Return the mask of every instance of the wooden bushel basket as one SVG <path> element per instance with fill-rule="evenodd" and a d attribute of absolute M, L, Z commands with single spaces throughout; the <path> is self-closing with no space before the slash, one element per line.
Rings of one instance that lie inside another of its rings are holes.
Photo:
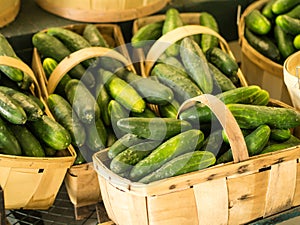
<path fill-rule="evenodd" d="M 93 160 L 98 176 L 103 201 L 109 217 L 116 225 L 177 225 L 182 224 L 197 225 L 242 224 L 283 211 L 300 204 L 300 167 L 299 163 L 300 151 L 299 145 L 294 147 L 256 156 L 249 158 L 246 146 L 239 127 L 229 110 L 212 95 L 202 95 L 185 101 L 179 110 L 197 101 L 209 106 L 220 122 L 228 135 L 234 158 L 233 162 L 217 165 L 201 170 L 145 184 L 131 181 L 121 177 L 110 171 L 109 166 L 109 160 L 106 149 L 94 154 Z"/>
<path fill-rule="evenodd" d="M 1 1 L 0 6 L 0 28 L 5 26 L 14 21 L 19 12 L 21 3 L 21 0 L 7 0 L 5 1 Z"/>
<path fill-rule="evenodd" d="M 0 154 L 0 184 L 4 191 L 4 200 L 6 209 L 48 209 L 53 204 L 57 194 L 64 179 L 67 169 L 71 167 L 76 157 L 74 149 L 70 146 L 67 150 L 69 156 L 55 157 L 37 157 L 17 156 Z M 33 78 L 34 84 L 32 91 L 37 92 L 37 96 L 43 101 L 38 83 L 34 74 L 30 68 L 23 62 L 14 58 L 4 56 L 0 56 L 0 64 L 15 67 L 21 70 L 29 75 Z M 46 114 L 50 116 L 49 112 L 46 107 Z"/>
<path fill-rule="evenodd" d="M 97 27 L 110 46 L 116 47 L 118 51 L 114 51 L 112 49 L 101 47 L 91 47 L 74 52 L 60 62 L 47 80 L 42 65 L 41 58 L 36 48 L 34 48 L 33 58 L 34 56 L 33 64 L 33 68 L 37 73 L 41 87 L 47 98 L 48 95 L 53 93 L 57 85 L 65 74 L 75 66 L 84 60 L 96 57 L 106 56 L 118 59 L 133 70 L 134 69 L 131 63 L 128 59 L 130 59 L 129 55 L 127 51 L 120 27 L 118 25 L 110 24 L 96 24 Z M 92 161 L 83 164 L 70 166 L 67 172 L 64 180 L 70 201 L 74 204 L 75 207 L 82 207 L 96 204 L 102 200 L 99 185 L 97 174 L 93 167 Z M 81 34 L 85 26 L 84 24 L 76 24 L 63 27 Z"/>
<path fill-rule="evenodd" d="M 260 53 L 250 45 L 244 36 L 245 18 L 249 13 L 255 9 L 260 9 L 270 0 L 260 0 L 262 1 L 257 1 L 249 5 L 243 13 L 239 21 L 238 27 L 239 43 L 241 47 L 242 54 L 241 55 L 241 68 L 249 84 L 255 84 L 267 90 L 272 98 L 277 99 L 291 105 L 291 100 L 287 89 L 284 83 L 283 74 L 283 66 L 277 63 L 266 57 Z"/>

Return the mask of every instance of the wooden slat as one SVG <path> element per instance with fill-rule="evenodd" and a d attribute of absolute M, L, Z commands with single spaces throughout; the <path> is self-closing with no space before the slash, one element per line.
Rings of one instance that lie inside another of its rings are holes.
<path fill-rule="evenodd" d="M 293 201 L 292 206 L 296 206 L 300 205 L 300 163 L 297 163 L 297 175 L 296 184 L 294 197 Z"/>

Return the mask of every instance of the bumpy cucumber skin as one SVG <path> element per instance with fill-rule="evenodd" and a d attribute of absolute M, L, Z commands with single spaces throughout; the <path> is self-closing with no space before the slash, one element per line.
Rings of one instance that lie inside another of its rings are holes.
<path fill-rule="evenodd" d="M 185 67 L 188 74 L 201 90 L 204 93 L 212 93 L 213 89 L 213 79 L 209 69 L 208 62 L 203 52 L 199 46 L 192 38 L 188 37 L 187 37 L 182 40 L 180 47 L 180 56 L 184 66 Z"/>
<path fill-rule="evenodd" d="M 298 4 L 300 3 L 300 1 L 298 0 L 278 0 L 274 2 L 272 6 L 272 12 L 275 14 L 280 14 L 288 12 L 290 10 Z"/>
<path fill-rule="evenodd" d="M 161 117 L 172 118 L 176 118 L 178 113 L 178 110 L 180 106 L 177 100 L 175 98 L 173 101 L 168 104 L 160 106 L 159 107 L 159 113 Z"/>
<path fill-rule="evenodd" d="M 117 137 L 121 137 L 127 133 L 118 127 L 117 122 L 121 119 L 126 118 L 128 117 L 130 112 L 121 104 L 117 101 L 113 99 L 109 101 L 108 108 L 107 108 L 109 116 L 110 116 L 111 126 L 114 131 L 114 132 Z"/>
<path fill-rule="evenodd" d="M 293 35 L 298 35 L 300 32 L 300 19 L 294 18 L 287 15 L 280 15 L 276 17 L 275 22 L 278 26 L 282 28 L 286 33 Z"/>
<path fill-rule="evenodd" d="M 95 92 L 96 100 L 100 108 L 101 109 L 107 109 L 108 107 L 109 101 L 110 103 L 111 98 L 108 93 L 103 83 L 101 82 L 99 82 L 95 88 Z M 106 126 L 110 126 L 111 124 L 111 120 L 109 115 L 108 110 L 101 110 L 101 114 L 101 118 Z"/>
<path fill-rule="evenodd" d="M 172 118 L 162 118 L 158 117 L 152 118 L 130 117 L 118 120 L 117 125 L 119 128 L 125 132 L 135 134 L 140 137 L 149 139 L 154 140 L 165 140 L 179 133 L 188 130 L 193 128 L 190 123 L 186 121 L 181 120 Z"/>
<path fill-rule="evenodd" d="M 281 142 L 286 141 L 292 136 L 292 134 L 290 130 L 291 129 L 271 129 L 270 139 L 272 139 L 272 140 Z"/>
<path fill-rule="evenodd" d="M 94 152 L 104 149 L 106 147 L 107 139 L 107 132 L 103 122 L 101 119 L 102 118 L 97 118 L 94 122 L 94 124 L 91 124 L 85 127 L 85 128 L 87 135 L 86 140 L 86 144 L 89 148 L 91 150 Z"/>
<path fill-rule="evenodd" d="M 286 13 L 284 14 L 287 15 L 294 18 L 300 19 L 300 4 L 296 6 Z"/>
<path fill-rule="evenodd" d="M 283 60 L 287 58 L 290 55 L 295 52 L 295 48 L 293 44 L 294 37 L 291 35 L 285 32 L 280 26 L 276 25 L 275 24 L 274 31 L 274 36 L 279 50 L 282 56 Z"/>
<path fill-rule="evenodd" d="M 276 143 L 266 146 L 261 153 L 262 154 L 272 152 L 279 150 L 281 150 L 285 149 L 299 145 L 300 145 L 300 141 L 299 138 L 295 137 L 296 136 L 291 135 L 291 137 L 287 140 L 283 142 L 279 143 Z"/>
<path fill-rule="evenodd" d="M 0 153 L 2 153 L 10 155 L 22 155 L 22 152 L 21 147 L 18 141 L 12 131 L 9 127 L 7 122 L 5 122 L 0 116 Z"/>
<path fill-rule="evenodd" d="M 234 89 L 236 88 L 235 84 L 223 73 L 215 66 L 213 64 L 209 63 L 208 64 L 210 69 L 216 82 L 217 88 L 214 88 L 214 92 L 216 91 L 215 89 L 217 89 L 217 91 L 221 91 L 222 92 Z"/>
<path fill-rule="evenodd" d="M 216 18 L 211 14 L 207 12 L 201 12 L 199 19 L 200 25 L 205 26 L 212 29 L 213 30 L 218 33 L 219 31 L 218 24 Z M 206 34 L 202 34 L 201 37 L 200 45 L 203 52 L 205 53 L 209 48 L 218 46 L 219 42 L 218 38 L 212 35 Z"/>
<path fill-rule="evenodd" d="M 216 160 L 215 156 L 210 152 L 206 151 L 195 151 L 193 152 L 189 152 L 176 157 L 168 162 L 164 165 L 155 171 L 139 180 L 138 182 L 145 183 L 147 184 L 155 181 L 164 179 L 169 177 L 176 176 L 199 170 L 206 168 L 215 164 Z"/>
<path fill-rule="evenodd" d="M 47 99 L 47 102 L 50 110 L 57 122 L 59 122 L 64 128 L 68 130 L 71 136 L 72 142 L 73 145 L 78 147 L 82 146 L 85 142 L 86 138 L 86 133 L 82 123 L 81 123 L 79 119 L 75 113 L 73 113 L 72 107 L 68 101 L 61 96 L 57 94 L 50 94 Z"/>
<path fill-rule="evenodd" d="M 91 46 L 101 47 L 105 47 L 107 48 L 111 47 L 109 45 L 99 30 L 96 25 L 92 24 L 87 24 L 84 29 L 83 32 L 82 36 L 89 42 Z"/>
<path fill-rule="evenodd" d="M 260 10 L 256 9 L 253 9 L 249 14 L 245 16 L 245 25 L 253 32 L 259 35 L 265 35 L 269 33 L 272 27 L 272 25 L 268 18 L 267 18 L 262 14 Z"/>
<path fill-rule="evenodd" d="M 130 172 L 130 179 L 134 181 L 140 180 L 143 177 L 154 171 L 173 158 L 179 155 L 189 152 L 194 151 L 201 141 L 202 143 L 204 139 L 204 135 L 201 130 L 192 129 L 187 131 L 183 132 L 172 137 L 164 142 L 151 152 L 147 157 L 140 161 L 134 166 Z"/>

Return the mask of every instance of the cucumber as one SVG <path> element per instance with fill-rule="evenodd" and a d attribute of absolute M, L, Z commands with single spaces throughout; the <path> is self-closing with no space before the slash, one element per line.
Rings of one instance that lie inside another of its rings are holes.
<path fill-rule="evenodd" d="M 204 135 L 201 130 L 191 129 L 186 131 L 185 131 L 178 134 L 165 141 L 161 144 L 155 149 L 145 158 L 140 161 L 134 166 L 130 172 L 129 176 L 131 180 L 136 181 L 149 174 L 159 168 L 167 162 L 179 155 L 189 152 L 194 151 L 196 147 L 204 140 Z"/>
<path fill-rule="evenodd" d="M 125 132 L 135 134 L 140 137 L 149 139 L 154 140 L 165 140 L 179 133 L 193 128 L 190 123 L 186 121 L 181 120 L 172 118 L 162 118 L 158 117 L 152 118 L 130 117 L 126 118 L 118 119 L 117 126 Z"/>
<path fill-rule="evenodd" d="M 272 60 L 276 62 L 280 62 L 281 57 L 280 56 L 280 52 L 277 46 L 268 36 L 264 35 L 262 36 L 256 35 L 247 28 L 245 28 L 244 36 L 248 42 L 252 47 L 263 55 Z"/>
<path fill-rule="evenodd" d="M 265 125 L 261 125 L 257 127 L 257 128 L 244 138 L 247 148 L 250 157 L 251 156 L 252 156 L 260 154 L 267 144 L 269 139 L 271 130 L 269 126 Z M 229 150 L 220 156 L 217 160 L 217 164 L 224 163 L 228 162 L 233 160 L 232 151 L 230 148 Z"/>
<path fill-rule="evenodd" d="M 22 125 L 18 125 L 10 124 L 10 128 L 18 141 L 21 147 L 23 155 L 27 156 L 38 157 L 45 157 L 45 152 L 42 146 L 38 140 L 29 130 L 26 126 Z"/>
<path fill-rule="evenodd" d="M 33 121 L 28 121 L 28 128 L 35 136 L 39 141 L 51 147 L 56 150 L 63 150 L 67 148 L 71 143 L 71 137 L 69 132 L 61 125 L 53 119 L 46 115 L 43 115 L 40 119 Z"/>
<path fill-rule="evenodd" d="M 161 167 L 150 174 L 144 177 L 138 181 L 138 182 L 147 184 L 155 181 L 164 179 L 170 177 L 176 176 L 187 173 L 204 169 L 215 164 L 216 160 L 215 156 L 210 152 L 206 151 L 195 151 L 193 152 L 189 152 L 176 157 L 165 164 Z"/>
<path fill-rule="evenodd" d="M 283 29 L 283 31 L 284 31 L 289 34 L 294 35 L 294 36 L 300 34 L 300 19 L 294 18 L 287 15 L 280 15 L 276 17 L 275 21 L 276 25 L 277 25 Z"/>
<path fill-rule="evenodd" d="M 252 102 L 253 105 L 267 105 L 269 103 L 270 97 L 269 92 L 267 90 L 263 90 L 263 89 L 257 93 L 258 94 L 254 96 L 254 100 Z"/>
<path fill-rule="evenodd" d="M 41 117 L 44 113 L 43 109 L 33 100 L 34 99 L 30 97 L 24 93 L 8 87 L 2 86 L 0 86 L 0 91 L 2 91 L 11 97 L 22 107 L 26 114 L 27 120 L 34 120 Z"/>
<path fill-rule="evenodd" d="M 166 54 L 162 54 L 158 59 L 157 62 L 160 63 L 164 63 L 170 65 L 170 66 L 174 66 L 176 70 L 178 70 L 184 74 L 184 75 L 188 76 L 182 63 L 179 59 L 173 56 L 166 56 Z"/>
<path fill-rule="evenodd" d="M 291 35 L 285 32 L 280 26 L 276 25 L 274 27 L 274 36 L 279 50 L 282 56 L 283 60 L 287 58 L 290 55 L 295 52 L 295 48 L 293 44 L 294 37 Z"/>
<path fill-rule="evenodd" d="M 145 78 L 132 72 L 127 69 L 121 69 L 116 72 L 117 76 L 124 80 L 128 83 L 138 92 L 140 96 L 144 98 L 146 102 L 154 104 L 161 105 L 166 104 L 173 100 L 174 96 L 173 92 L 170 88 L 165 85 L 153 80 L 150 78 Z"/>
<path fill-rule="evenodd" d="M 296 127 L 300 125 L 300 113 L 294 109 L 290 108 L 284 108 L 272 106 L 263 106 L 244 104 L 227 104 L 227 106 L 235 118 L 241 128 L 249 129 L 253 129 L 263 124 L 269 125 L 271 128 L 286 129 L 292 128 Z"/>
<path fill-rule="evenodd" d="M 100 47 L 104 47 L 108 48 L 110 47 L 109 45 L 103 36 L 100 31 L 97 27 L 96 25 L 92 24 L 86 24 L 86 25 L 84 28 L 82 35 L 90 44 L 92 46 Z"/>
<path fill-rule="evenodd" d="M 45 72 L 46 77 L 48 80 L 50 76 L 58 64 L 58 63 L 55 59 L 48 57 L 44 59 L 42 65 Z M 72 79 L 69 74 L 65 74 L 58 83 L 56 89 L 55 87 L 55 92 L 60 95 L 65 97 L 65 86 L 68 81 Z"/>
<path fill-rule="evenodd" d="M 18 141 L 12 131 L 9 127 L 8 123 L 0 117 L 0 153 L 2 153 L 12 155 L 22 155 L 22 152 L 21 147 Z"/>
<path fill-rule="evenodd" d="M 144 100 L 136 90 L 128 83 L 109 71 L 101 69 L 100 70 L 100 76 L 101 74 L 106 89 L 112 98 L 116 100 L 121 104 L 127 109 L 131 111 L 139 113 L 143 112 L 146 106 L 146 104 Z"/>
<path fill-rule="evenodd" d="M 106 147 L 108 148 L 112 146 L 118 139 L 115 134 L 112 128 L 110 127 L 106 127 L 107 133 L 107 142 L 106 146 L 107 145 Z"/>
<path fill-rule="evenodd" d="M 162 29 L 162 34 L 164 35 L 170 31 L 174 30 L 175 29 L 184 25 L 183 21 L 178 10 L 175 8 L 170 8 L 166 11 L 165 16 L 165 18 Z M 179 49 L 180 41 L 177 42 L 173 44 L 169 47 L 167 49 L 165 52 L 168 56 L 177 56 L 179 53 Z"/>
<path fill-rule="evenodd" d="M 136 164 L 151 153 L 160 143 L 159 141 L 147 141 L 140 143 L 127 148 L 127 149 L 123 151 L 115 157 L 114 157 L 110 163 L 110 170 L 115 173 L 119 174 L 129 170 Z"/>
<path fill-rule="evenodd" d="M 207 12 L 201 12 L 199 19 L 200 25 L 205 26 L 213 30 L 218 33 L 219 33 L 219 29 L 218 24 L 214 16 L 211 14 Z M 219 41 L 217 37 L 212 35 L 207 34 L 203 34 L 201 35 L 200 46 L 201 48 L 204 53 L 210 48 L 212 47 L 216 47 L 219 45 Z"/>
<path fill-rule="evenodd" d="M 161 21 L 157 22 L 153 22 L 145 25 L 138 29 L 138 31 L 132 36 L 131 41 L 131 45 L 135 48 L 140 48 L 144 47 L 149 44 L 152 44 L 152 41 L 154 41 L 158 39 L 158 38 L 162 36 L 162 32 L 163 22 Z"/>
<path fill-rule="evenodd" d="M 95 93 L 97 104 L 98 104 L 100 109 L 104 109 L 102 110 L 101 111 L 101 115 L 100 115 L 102 120 L 106 126 L 110 126 L 111 124 L 110 116 L 109 115 L 108 110 L 104 110 L 108 108 L 108 105 L 111 99 L 111 98 L 108 93 L 103 83 L 102 82 L 98 82 L 97 86 L 95 88 Z"/>
<path fill-rule="evenodd" d="M 38 32 L 33 35 L 32 40 L 33 45 L 41 55 L 44 58 L 48 57 L 52 58 L 58 62 L 59 62 L 70 55 L 72 53 L 60 40 L 53 36 L 44 32 Z M 77 64 L 79 65 L 74 66 L 68 73 L 72 78 L 81 79 L 81 78 L 88 87 L 92 87 L 95 85 L 95 81 L 94 77 L 88 74 L 85 74 L 85 69 L 81 64 Z"/>
<path fill-rule="evenodd" d="M 71 142 L 74 146 L 78 146 L 78 147 L 82 146 L 85 142 L 86 138 L 86 133 L 82 123 L 80 121 L 78 117 L 75 113 L 73 113 L 72 107 L 68 101 L 61 96 L 57 94 L 50 94 L 47 99 L 48 107 L 56 121 L 62 125 L 69 132 L 71 136 Z"/>
<path fill-rule="evenodd" d="M 300 19 L 300 4 L 299 4 L 286 13 L 284 14 L 287 15 L 294 18 Z"/>
<path fill-rule="evenodd" d="M 139 143 L 145 142 L 145 139 L 140 138 L 136 135 L 134 134 L 128 133 L 118 139 L 109 147 L 108 152 L 108 156 L 111 160 L 112 159 L 118 155 L 120 153 L 125 150 L 129 147 L 135 145 Z"/>
<path fill-rule="evenodd" d="M 177 71 L 173 69 L 174 67 L 167 64 L 160 63 L 156 65 L 155 65 L 151 72 L 151 76 L 157 76 L 160 82 L 171 88 L 174 94 L 174 97 L 181 103 L 186 100 L 199 95 L 203 94 L 199 87 L 190 79 L 183 75 L 182 75 Z"/>
<path fill-rule="evenodd" d="M 31 76 L 26 73 L 23 73 L 23 77 L 22 81 L 17 82 L 17 84 L 21 90 L 24 90 L 29 91 L 30 86 L 33 84 L 33 80 Z"/>
<path fill-rule="evenodd" d="M 20 70 L 16 68 L 8 66 L 2 65 L 0 65 L 0 71 L 2 72 L 8 77 L 12 80 L 16 82 L 19 82 L 23 80 L 23 72 Z M 7 56 L 15 58 L 18 58 L 14 50 L 6 38 L 3 34 L 0 34 L 0 55 L 3 56 Z"/>
<path fill-rule="evenodd" d="M 270 139 L 276 141 L 280 142 L 287 141 L 292 135 L 291 131 L 289 130 L 291 129 L 271 129 Z"/>
<path fill-rule="evenodd" d="M 20 104 L 15 101 L 12 97 L 8 95 L 4 92 L 0 90 L 0 115 L 4 118 L 11 123 L 16 124 L 25 124 L 26 120 L 27 122 L 27 117 L 26 113 Z"/>
<path fill-rule="evenodd" d="M 71 30 L 61 27 L 51 27 L 47 29 L 47 33 L 57 38 L 62 41 L 67 48 L 72 52 L 78 51 L 79 50 L 85 48 L 91 47 L 91 44 L 81 35 Z M 95 61 L 95 59 L 88 59 L 82 62 L 82 64 L 86 67 L 92 66 Z"/>
<path fill-rule="evenodd" d="M 271 31 L 272 25 L 268 18 L 263 15 L 261 11 L 257 9 L 253 9 L 249 14 L 245 16 L 245 26 L 254 33 L 258 35 L 265 35 L 267 34 Z"/>
<path fill-rule="evenodd" d="M 288 12 L 290 10 L 298 4 L 300 3 L 300 1 L 298 0 L 277 0 L 273 3 L 272 8 L 272 12 L 275 14 L 280 14 Z"/>
<path fill-rule="evenodd" d="M 219 48 L 218 47 L 214 47 L 209 49 L 206 51 L 206 57 L 208 61 L 209 62 L 216 66 L 216 67 L 226 75 L 229 77 L 234 76 L 237 74 L 239 67 L 235 59 L 230 56 L 230 55 Z"/>
<path fill-rule="evenodd" d="M 222 133 L 222 129 L 217 129 L 219 130 L 211 131 L 210 131 L 209 135 L 206 137 L 203 143 L 203 145 L 200 149 L 200 150 L 207 151 L 213 153 L 214 156 L 217 157 L 224 152 L 224 145 Z M 228 149 L 227 145 L 226 147 L 226 151 Z M 228 144 L 227 142 L 226 144 Z"/>
<path fill-rule="evenodd" d="M 223 92 L 234 89 L 236 88 L 235 84 L 222 72 L 214 65 L 212 63 L 208 63 L 209 67 L 210 70 L 213 75 L 214 80 L 215 79 L 217 87 L 222 92 Z M 214 89 L 216 89 L 215 87 Z"/>
<path fill-rule="evenodd" d="M 180 56 L 184 66 L 185 67 L 188 74 L 201 90 L 204 93 L 212 93 L 213 89 L 213 79 L 209 69 L 208 62 L 203 52 L 199 46 L 194 40 L 189 37 L 185 37 L 187 38 L 183 38 L 180 47 Z"/>
<path fill-rule="evenodd" d="M 169 103 L 165 105 L 159 106 L 159 113 L 161 117 L 172 118 L 176 118 L 178 113 L 178 110 L 180 106 L 177 100 L 176 99 L 172 99 L 174 100 Z"/>
<path fill-rule="evenodd" d="M 262 154 L 272 152 L 279 150 L 281 150 L 285 149 L 299 145 L 300 145 L 300 141 L 299 138 L 295 137 L 296 136 L 291 135 L 291 137 L 286 141 L 280 143 L 276 143 L 266 146 L 261 153 Z"/>
<path fill-rule="evenodd" d="M 85 128 L 87 135 L 86 140 L 86 144 L 89 148 L 91 150 L 94 152 L 104 149 L 106 147 L 107 139 L 107 132 L 103 122 L 101 119 L 102 118 L 97 118 L 96 120 L 95 118 L 94 124 L 89 125 L 85 127 Z"/>
<path fill-rule="evenodd" d="M 80 121 L 86 124 L 91 124 L 95 119 L 100 117 L 100 109 L 98 105 L 96 100 L 87 87 L 80 81 L 76 79 L 72 79 L 66 84 L 65 89 L 66 96 L 73 109 L 76 113 Z"/>
<path fill-rule="evenodd" d="M 295 36 L 293 40 L 293 44 L 296 49 L 299 50 L 300 48 L 300 34 L 299 34 Z"/>
<path fill-rule="evenodd" d="M 265 4 L 261 10 L 261 12 L 265 17 L 271 21 L 275 18 L 275 15 L 272 10 L 272 6 L 275 1 L 278 1 L 276 0 L 271 0 L 269 1 Z"/>
<path fill-rule="evenodd" d="M 127 133 L 123 131 L 117 126 L 117 123 L 120 119 L 128 117 L 130 112 L 117 101 L 112 99 L 109 103 L 108 106 L 107 110 L 110 117 L 111 125 L 112 128 L 114 132 L 117 137 L 121 137 Z"/>
<path fill-rule="evenodd" d="M 146 107 L 144 111 L 141 113 L 130 112 L 130 117 L 147 117 L 152 118 L 157 117 L 156 113 L 151 110 L 150 108 Z"/>

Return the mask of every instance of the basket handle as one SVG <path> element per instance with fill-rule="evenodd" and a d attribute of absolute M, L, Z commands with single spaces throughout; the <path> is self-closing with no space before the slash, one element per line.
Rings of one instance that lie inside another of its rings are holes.
<path fill-rule="evenodd" d="M 152 46 L 148 52 L 145 62 L 145 70 L 147 77 L 149 74 L 151 69 L 156 61 L 165 50 L 171 45 L 184 38 L 185 37 L 198 34 L 209 34 L 215 36 L 219 39 L 221 46 L 221 48 L 227 52 L 233 59 L 235 59 L 234 55 L 233 55 L 227 42 L 219 33 L 205 26 L 197 25 L 186 25 L 177 28 L 167 33 L 159 38 Z"/>
<path fill-rule="evenodd" d="M 196 102 L 200 102 L 205 105 L 208 106 L 215 115 L 226 132 L 230 145 L 232 151 L 233 159 L 235 163 L 249 159 L 248 151 L 243 135 L 237 122 L 232 114 L 225 104 L 215 96 L 210 94 L 203 94 L 198 96 L 197 96 L 187 100 L 182 103 L 178 110 L 177 119 L 181 112 L 190 107 L 194 105 Z"/>
<path fill-rule="evenodd" d="M 65 74 L 69 72 L 73 67 L 85 60 L 88 59 L 96 57 L 102 57 L 100 56 L 110 57 L 116 59 L 120 61 L 126 66 L 132 66 L 132 63 L 124 56 L 120 53 L 115 50 L 109 48 L 101 47 L 90 47 L 82 49 L 81 49 L 72 53 L 67 57 L 65 57 L 62 61 L 61 60 L 53 71 L 48 80 L 47 90 L 49 94 L 53 93 L 55 89 L 59 82 Z"/>
<path fill-rule="evenodd" d="M 13 57 L 7 56 L 0 56 L 0 63 L 1 65 L 10 66 L 18 69 L 25 73 L 31 77 L 34 83 L 34 87 L 31 86 L 31 88 L 35 88 L 30 90 L 34 93 L 35 93 L 35 90 L 37 95 L 40 99 L 42 97 L 41 95 L 41 91 L 39 85 L 39 84 L 34 73 L 30 67 L 25 63 L 21 60 Z"/>

